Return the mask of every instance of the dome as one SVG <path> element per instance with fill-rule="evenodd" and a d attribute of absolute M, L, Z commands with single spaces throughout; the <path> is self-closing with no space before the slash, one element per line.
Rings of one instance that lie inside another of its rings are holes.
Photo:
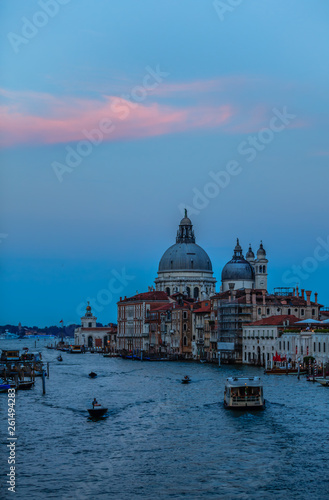
<path fill-rule="evenodd" d="M 237 238 L 237 244 L 234 250 L 234 254 L 232 259 L 225 265 L 222 271 L 222 281 L 226 281 L 230 280 L 235 281 L 254 280 L 254 272 L 252 267 L 247 260 L 243 257 L 242 249 Z"/>
<path fill-rule="evenodd" d="M 222 270 L 222 274 L 221 278 L 226 281 L 228 280 L 237 281 L 250 280 L 250 281 L 254 280 L 254 272 L 252 266 L 244 259 L 237 261 L 233 259 L 227 263 Z"/>
<path fill-rule="evenodd" d="M 194 243 L 186 243 L 177 243 L 171 246 L 163 255 L 160 261 L 158 272 L 189 270 L 198 271 L 207 271 L 212 272 L 212 265 L 208 254 L 198 245 Z"/>
<path fill-rule="evenodd" d="M 191 220 L 187 217 L 185 217 L 181 220 L 180 225 L 180 226 L 185 225 L 190 225 L 191 227 L 192 223 Z"/>
<path fill-rule="evenodd" d="M 266 257 L 266 252 L 264 248 L 263 247 L 262 241 L 261 240 L 260 246 L 257 252 L 257 257 L 259 258 Z"/>
<path fill-rule="evenodd" d="M 254 259 L 255 257 L 253 250 L 252 252 L 251 243 L 249 246 L 248 252 L 246 254 L 246 259 Z"/>

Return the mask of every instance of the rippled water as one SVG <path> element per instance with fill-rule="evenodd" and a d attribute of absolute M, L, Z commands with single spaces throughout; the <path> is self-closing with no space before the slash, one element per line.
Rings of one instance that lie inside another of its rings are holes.
<path fill-rule="evenodd" d="M 47 381 L 47 393 L 43 396 L 40 377 L 34 389 L 17 393 L 17 498 L 43 499 L 48 498 L 65 499 L 213 499 L 324 499 L 329 497 L 329 452 L 328 447 L 329 389 L 292 376 L 265 376 L 261 369 L 249 367 L 221 367 L 190 363 L 152 363 L 105 358 L 97 354 L 74 355 L 63 353 L 63 363 L 56 361 L 57 352 L 44 350 L 44 359 L 50 361 L 50 377 Z M 264 412 L 234 412 L 224 409 L 222 404 L 225 379 L 232 375 L 262 375 L 267 408 Z M 7 396 L 0 393 L 1 415 L 1 498 L 8 498 L 4 485 L 8 470 L 5 443 L 7 435 L 5 413 Z M 86 410 L 94 396 L 110 409 L 108 418 L 95 422 L 89 419 Z M 193 379 L 191 384 L 183 385 L 179 382 L 186 373 Z M 99 376 L 91 381 L 87 375 L 93 369 Z"/>

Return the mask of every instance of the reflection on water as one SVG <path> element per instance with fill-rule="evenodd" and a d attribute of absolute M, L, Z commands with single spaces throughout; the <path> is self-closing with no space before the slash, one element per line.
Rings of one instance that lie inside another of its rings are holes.
<path fill-rule="evenodd" d="M 17 498 L 96 499 L 216 499 L 285 499 L 328 498 L 329 491 L 328 470 L 329 461 L 328 440 L 329 389 L 292 376 L 265 376 L 260 369 L 249 367 L 221 367 L 188 363 L 152 363 L 106 358 L 96 354 L 63 354 L 63 363 L 56 360 L 57 352 L 43 349 L 44 361 L 50 361 L 50 379 L 46 381 L 47 394 L 43 396 L 40 378 L 33 390 L 17 393 Z M 261 375 L 268 408 L 263 412 L 234 412 L 224 409 L 222 404 L 225 380 L 230 375 Z M 1 498 L 6 498 L 4 486 L 6 470 L 6 421 L 3 413 L 6 407 L 6 395 L 1 394 Z M 89 418 L 87 409 L 94 397 L 109 409 L 107 417 L 96 421 Z M 193 379 L 189 385 L 181 385 L 181 379 L 186 373 Z M 88 378 L 90 371 L 98 373 L 96 380 Z"/>

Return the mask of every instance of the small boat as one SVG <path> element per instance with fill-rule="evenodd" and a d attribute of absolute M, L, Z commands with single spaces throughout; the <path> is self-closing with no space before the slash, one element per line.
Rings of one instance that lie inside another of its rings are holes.
<path fill-rule="evenodd" d="M 82 353 L 83 352 L 81 346 L 79 345 L 73 345 L 69 352 L 73 354 L 80 353 Z"/>
<path fill-rule="evenodd" d="M 227 379 L 224 394 L 224 407 L 226 408 L 238 410 L 256 410 L 264 409 L 265 405 L 265 401 L 263 397 L 263 388 L 259 377 L 231 377 Z"/>
<path fill-rule="evenodd" d="M 98 418 L 103 416 L 108 410 L 108 408 L 106 408 L 102 407 L 99 403 L 93 403 L 93 408 L 88 409 L 89 414 L 91 417 L 95 417 Z"/>
<path fill-rule="evenodd" d="M 315 381 L 319 383 L 323 386 L 329 387 L 329 379 L 321 378 L 316 378 Z"/>
<path fill-rule="evenodd" d="M 94 372 L 90 372 L 89 375 L 90 378 L 96 378 L 97 376 L 98 375 Z"/>
<path fill-rule="evenodd" d="M 31 389 L 34 385 L 35 382 L 33 381 L 21 381 L 19 382 L 18 383 L 18 389 L 21 390 L 26 390 Z"/>
<path fill-rule="evenodd" d="M 63 361 L 63 359 L 61 355 L 60 354 L 57 358 L 58 361 L 61 362 Z"/>
<path fill-rule="evenodd" d="M 280 367 L 281 368 L 276 368 L 268 369 L 264 370 L 264 374 L 284 375 L 294 375 L 298 376 L 298 374 L 301 375 L 305 375 L 307 373 L 306 369 L 300 369 L 299 374 L 298 371 L 298 369 L 294 369 L 290 368 Z"/>
<path fill-rule="evenodd" d="M 4 383 L 0 383 L 0 393 L 7 392 L 8 392 L 8 388 L 9 389 L 12 387 L 8 384 Z"/>
<path fill-rule="evenodd" d="M 182 379 L 181 383 L 182 381 L 182 384 L 187 384 L 192 380 L 187 376 L 186 376 Z"/>
<path fill-rule="evenodd" d="M 207 360 L 202 359 L 201 361 L 200 359 L 200 363 L 207 363 Z"/>

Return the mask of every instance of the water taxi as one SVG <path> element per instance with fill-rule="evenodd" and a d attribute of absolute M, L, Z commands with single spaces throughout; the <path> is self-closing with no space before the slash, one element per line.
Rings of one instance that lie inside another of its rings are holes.
<path fill-rule="evenodd" d="M 227 379 L 224 394 L 224 404 L 225 408 L 240 410 L 247 410 L 264 409 L 265 405 L 265 401 L 263 397 L 263 389 L 261 381 L 259 377 L 232 377 Z"/>

